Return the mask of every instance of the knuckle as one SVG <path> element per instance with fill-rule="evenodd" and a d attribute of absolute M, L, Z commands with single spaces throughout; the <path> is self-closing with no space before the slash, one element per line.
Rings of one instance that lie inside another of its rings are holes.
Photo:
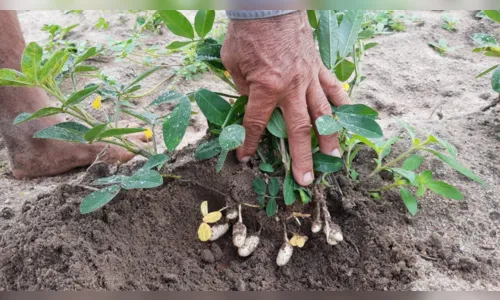
<path fill-rule="evenodd" d="M 313 102 L 313 105 L 312 110 L 315 114 L 322 115 L 331 114 L 331 107 L 327 99 L 323 96 L 321 98 L 317 98 L 317 100 Z"/>
<path fill-rule="evenodd" d="M 312 166 L 312 156 L 310 150 L 309 152 L 305 151 L 300 151 L 302 152 L 298 152 L 298 154 L 294 155 L 297 157 L 292 157 L 294 165 L 299 168 L 308 168 L 311 164 Z"/>
<path fill-rule="evenodd" d="M 266 124 L 259 120 L 255 120 L 255 119 L 249 121 L 245 123 L 245 127 L 247 131 L 247 138 L 251 139 L 256 138 L 258 139 L 264 130 L 266 126 Z"/>
<path fill-rule="evenodd" d="M 265 74 L 259 81 L 257 85 L 260 89 L 269 94 L 275 95 L 279 94 L 284 90 L 285 86 L 283 82 L 283 78 L 279 75 L 275 74 Z"/>
<path fill-rule="evenodd" d="M 298 119 L 300 120 L 296 120 L 290 125 L 291 132 L 300 137 L 305 138 L 309 137 L 310 133 L 311 127 L 310 121 L 307 119 Z"/>

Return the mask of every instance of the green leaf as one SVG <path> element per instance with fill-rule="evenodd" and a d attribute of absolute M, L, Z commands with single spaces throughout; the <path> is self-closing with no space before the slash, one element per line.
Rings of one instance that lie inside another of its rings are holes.
<path fill-rule="evenodd" d="M 96 126 L 92 128 L 84 135 L 84 139 L 89 142 L 93 142 L 100 134 L 102 132 L 105 130 L 108 124 L 106 122 L 105 124 L 101 124 Z"/>
<path fill-rule="evenodd" d="M 140 75 L 133 81 L 128 85 L 121 90 L 124 91 L 125 91 L 136 85 L 141 81 L 153 74 L 159 70 L 164 68 L 164 66 L 157 66 L 146 71 Z"/>
<path fill-rule="evenodd" d="M 492 76 L 491 82 L 492 88 L 495 92 L 500 93 L 500 67 L 494 71 L 494 72 Z"/>
<path fill-rule="evenodd" d="M 189 20 L 180 12 L 176 10 L 159 10 L 158 12 L 161 18 L 167 27 L 173 34 L 191 39 L 195 38 L 194 37 L 194 33 L 193 28 Z"/>
<path fill-rule="evenodd" d="M 76 66 L 74 70 L 75 73 L 89 72 L 98 71 L 99 69 L 99 68 L 95 66 L 83 65 L 81 66 Z"/>
<path fill-rule="evenodd" d="M 219 137 L 219 143 L 222 149 L 228 151 L 234 150 L 242 145 L 245 139 L 245 128 L 240 125 L 234 124 L 224 128 Z"/>
<path fill-rule="evenodd" d="M 291 172 L 287 172 L 286 175 L 284 182 L 283 189 L 284 197 L 284 201 L 286 205 L 291 205 L 295 203 L 296 199 L 295 195 L 294 190 L 295 183 L 293 178 Z"/>
<path fill-rule="evenodd" d="M 330 135 L 341 130 L 342 130 L 342 125 L 341 125 L 330 115 L 326 115 L 318 118 L 315 123 L 319 135 Z"/>
<path fill-rule="evenodd" d="M 141 169 L 148 170 L 155 168 L 159 167 L 157 168 L 161 169 L 169 159 L 169 158 L 167 155 L 163 154 L 157 154 L 148 159 L 148 160 Z"/>
<path fill-rule="evenodd" d="M 345 59 L 343 60 L 342 60 L 340 64 L 338 64 L 335 68 L 335 74 L 339 80 L 343 82 L 348 80 L 351 76 L 355 69 L 355 64 Z"/>
<path fill-rule="evenodd" d="M 268 188 L 270 196 L 274 197 L 277 196 L 280 190 L 280 183 L 277 177 L 271 177 L 269 181 L 269 186 Z"/>
<path fill-rule="evenodd" d="M 220 52 L 221 52 L 222 45 L 218 44 L 214 39 L 215 43 L 212 43 L 212 39 L 207 39 L 202 43 L 198 44 L 196 51 L 197 57 L 195 58 L 199 61 L 204 61 L 209 65 L 219 70 L 226 70 L 222 63 L 221 56 Z"/>
<path fill-rule="evenodd" d="M 311 200 L 311 196 L 308 191 L 302 188 L 298 190 L 301 198 L 302 203 L 305 204 L 309 203 Z"/>
<path fill-rule="evenodd" d="M 265 207 L 265 197 L 261 195 L 260 194 L 257 198 L 257 200 L 259 204 L 259 208 L 262 209 Z"/>
<path fill-rule="evenodd" d="M 62 69 L 69 57 L 69 53 L 64 50 L 66 49 L 62 49 L 54 53 L 52 57 L 46 62 L 40 70 L 38 76 L 38 82 L 44 82 L 47 78 L 52 79 L 56 77 L 60 73 Z"/>
<path fill-rule="evenodd" d="M 275 171 L 272 165 L 268 163 L 262 163 L 259 165 L 259 169 L 264 172 L 271 173 L 273 173 Z"/>
<path fill-rule="evenodd" d="M 18 87 L 31 86 L 35 84 L 34 81 L 29 78 L 23 74 L 15 70 L 9 69 L 0 69 L 0 86 L 16 86 Z"/>
<path fill-rule="evenodd" d="M 141 89 L 143 87 L 140 85 L 136 85 L 134 86 L 133 86 L 123 91 L 122 94 L 123 95 L 131 94 Z"/>
<path fill-rule="evenodd" d="M 25 49 L 21 59 L 21 67 L 22 71 L 26 76 L 34 81 L 38 79 L 37 75 L 39 70 L 42 59 L 43 54 L 43 50 L 36 42 L 30 42 Z"/>
<path fill-rule="evenodd" d="M 419 181 L 424 185 L 429 182 L 432 181 L 433 177 L 432 172 L 433 171 L 428 170 L 421 172 L 419 175 Z"/>
<path fill-rule="evenodd" d="M 414 140 L 416 136 L 416 132 L 415 128 L 403 121 L 397 118 L 394 118 L 400 126 L 404 128 L 406 130 L 410 137 L 412 141 Z"/>
<path fill-rule="evenodd" d="M 163 184 L 163 178 L 158 172 L 151 170 L 141 169 L 130 177 L 126 178 L 121 182 L 121 186 L 125 189 L 129 190 L 132 189 L 147 189 L 159 187 Z"/>
<path fill-rule="evenodd" d="M 324 64 L 328 69 L 332 69 L 336 62 L 339 44 L 339 31 L 337 18 L 335 12 L 331 10 L 321 10 L 320 14 L 318 32 L 318 39 L 320 55 L 322 60 Z"/>
<path fill-rule="evenodd" d="M 416 196 L 418 197 L 422 197 L 425 193 L 426 189 L 424 185 L 425 184 L 423 184 L 419 182 L 417 191 Z"/>
<path fill-rule="evenodd" d="M 99 134 L 98 138 L 101 139 L 126 135 L 136 133 L 144 132 L 146 130 L 143 128 L 113 128 L 105 131 Z"/>
<path fill-rule="evenodd" d="M 369 43 L 368 43 L 364 45 L 364 49 L 365 51 L 375 47 L 379 45 L 379 43 L 373 42 Z"/>
<path fill-rule="evenodd" d="M 201 161 L 210 159 L 214 157 L 220 153 L 222 149 L 219 144 L 219 142 L 218 138 L 211 140 L 198 146 L 195 152 L 195 156 L 196 160 Z"/>
<path fill-rule="evenodd" d="M 498 44 L 495 38 L 489 34 L 481 33 L 476 33 L 472 35 L 472 39 L 475 44 L 480 47 L 495 46 Z"/>
<path fill-rule="evenodd" d="M 267 129 L 270 133 L 279 138 L 287 138 L 287 134 L 285 121 L 279 109 L 275 109 L 272 114 L 270 120 L 267 125 Z"/>
<path fill-rule="evenodd" d="M 57 124 L 51 127 L 46 128 L 39 131 L 33 136 L 33 138 L 50 139 L 67 141 L 72 142 L 87 143 L 83 136 L 89 129 L 82 125 L 77 123 L 72 122 L 63 123 Z M 81 130 L 84 128 L 87 130 L 83 132 Z M 76 128 L 78 129 L 71 129 Z"/>
<path fill-rule="evenodd" d="M 413 184 L 416 182 L 417 176 L 415 173 L 415 172 L 399 168 L 391 168 L 392 171 L 400 175 L 409 180 L 409 182 Z"/>
<path fill-rule="evenodd" d="M 244 113 L 245 107 L 248 102 L 248 97 L 246 96 L 240 96 L 236 101 L 227 115 L 227 116 L 223 125 L 229 125 L 240 115 Z"/>
<path fill-rule="evenodd" d="M 222 126 L 228 114 L 231 109 L 231 105 L 220 96 L 208 90 L 204 89 L 199 89 L 195 94 L 195 99 L 200 109 L 203 113 L 210 123 L 217 125 Z"/>
<path fill-rule="evenodd" d="M 422 149 L 429 152 L 433 154 L 453 168 L 464 175 L 477 182 L 484 185 L 484 181 L 470 170 L 464 166 L 454 159 L 447 156 L 439 152 L 432 149 Z"/>
<path fill-rule="evenodd" d="M 204 38 L 212 29 L 214 23 L 215 17 L 215 11 L 213 10 L 199 10 L 196 15 L 195 18 L 195 29 L 199 37 Z"/>
<path fill-rule="evenodd" d="M 122 112 L 127 114 L 142 121 L 143 121 L 149 125 L 151 125 L 159 118 L 156 114 L 145 111 L 143 112 L 137 112 L 125 109 L 121 109 Z"/>
<path fill-rule="evenodd" d="M 115 198 L 118 193 L 120 192 L 121 188 L 119 185 L 114 185 L 92 193 L 84 198 L 80 206 L 80 214 L 87 214 L 97 210 L 105 205 Z"/>
<path fill-rule="evenodd" d="M 417 155 L 413 155 L 409 157 L 404 161 L 402 168 L 403 169 L 410 171 L 413 171 L 418 169 L 423 162 L 424 158 L 423 156 Z"/>
<path fill-rule="evenodd" d="M 189 98 L 185 95 L 181 93 L 174 91 L 167 91 L 161 95 L 156 98 L 149 106 L 150 107 L 156 106 L 169 102 L 176 101 L 180 101 L 184 99 L 188 99 Z"/>
<path fill-rule="evenodd" d="M 369 138 L 380 138 L 384 136 L 382 130 L 376 121 L 368 117 L 362 116 L 360 115 L 346 114 L 338 112 L 336 114 L 338 117 L 339 123 L 346 129 L 350 132 L 359 135 Z"/>
<path fill-rule="evenodd" d="M 484 13 L 491 19 L 499 23 L 500 23 L 500 10 L 484 10 Z"/>
<path fill-rule="evenodd" d="M 276 198 L 272 197 L 267 204 L 266 209 L 266 213 L 268 217 L 270 217 L 274 216 L 277 212 L 277 207 Z"/>
<path fill-rule="evenodd" d="M 347 57 L 353 49 L 354 44 L 358 37 L 358 35 L 361 29 L 365 12 L 362 10 L 349 10 L 344 16 L 341 23 L 338 28 L 339 34 L 339 57 L 343 58 Z"/>
<path fill-rule="evenodd" d="M 358 36 L 358 39 L 369 39 L 375 36 L 376 33 L 375 30 L 371 29 L 367 29 L 360 32 Z M 366 51 L 366 48 L 365 49 Z"/>
<path fill-rule="evenodd" d="M 456 200 L 463 200 L 464 198 L 463 194 L 457 189 L 451 185 L 448 184 L 442 181 L 441 181 L 431 180 L 433 181 L 426 182 L 425 185 L 428 189 L 444 197 Z"/>
<path fill-rule="evenodd" d="M 94 93 L 99 89 L 99 85 L 93 85 L 91 86 L 86 88 L 71 95 L 63 105 L 63 107 L 71 107 L 80 103 Z"/>
<path fill-rule="evenodd" d="M 358 115 L 366 117 L 373 119 L 377 119 L 379 115 L 377 111 L 366 105 L 362 104 L 354 104 L 350 105 L 343 105 L 339 107 L 336 108 L 334 112 L 344 114 Z"/>
<path fill-rule="evenodd" d="M 496 64 L 498 65 L 495 65 L 479 74 L 475 77 L 476 79 L 481 77 L 491 72 L 496 69 L 500 66 L 500 64 Z"/>
<path fill-rule="evenodd" d="M 39 110 L 32 114 L 27 113 L 23 113 L 17 116 L 14 121 L 14 124 L 17 125 L 31 120 L 49 116 L 57 114 L 62 113 L 62 109 L 61 108 L 53 107 L 46 107 Z"/>
<path fill-rule="evenodd" d="M 456 159 L 457 155 L 457 151 L 456 147 L 447 141 L 437 136 L 435 136 L 431 135 L 430 138 L 434 138 L 440 145 L 444 147 L 451 156 L 455 159 Z"/>
<path fill-rule="evenodd" d="M 180 143 L 184 136 L 188 126 L 191 115 L 191 103 L 187 97 L 182 99 L 172 112 L 165 119 L 163 123 L 163 134 L 164 142 L 166 146 L 169 151 L 174 151 Z"/>
<path fill-rule="evenodd" d="M 314 10 L 307 10 L 308 20 L 310 24 L 313 29 L 318 29 L 319 25 L 318 19 L 317 18 L 316 11 Z"/>
<path fill-rule="evenodd" d="M 336 172 L 342 169 L 343 165 L 343 161 L 341 158 L 327 155 L 318 152 L 313 155 L 313 167 L 315 171 L 326 173 L 331 173 Z"/>
<path fill-rule="evenodd" d="M 261 178 L 257 177 L 253 180 L 252 185 L 254 190 L 256 194 L 261 195 L 265 195 L 266 193 L 266 182 Z"/>
<path fill-rule="evenodd" d="M 98 53 L 98 52 L 96 47 L 92 47 L 88 49 L 87 50 L 85 53 L 78 57 L 74 64 L 77 65 L 83 62 L 92 57 L 96 56 Z"/>
<path fill-rule="evenodd" d="M 228 152 L 229 151 L 223 150 L 222 150 L 220 154 L 218 162 L 216 166 L 216 173 L 219 173 L 221 171 L 224 164 L 227 158 Z"/>
<path fill-rule="evenodd" d="M 412 216 L 415 216 L 418 211 L 418 204 L 416 199 L 412 193 L 404 187 L 400 187 L 400 195 L 405 205 L 409 212 Z"/>
<path fill-rule="evenodd" d="M 181 48 L 190 44 L 194 42 L 192 41 L 175 41 L 171 43 L 166 47 L 166 48 L 170 50 L 173 50 Z"/>
<path fill-rule="evenodd" d="M 92 184 L 97 185 L 102 185 L 117 184 L 121 184 L 121 183 L 124 179 L 128 178 L 128 176 L 120 175 L 116 175 L 108 177 L 99 179 Z"/>

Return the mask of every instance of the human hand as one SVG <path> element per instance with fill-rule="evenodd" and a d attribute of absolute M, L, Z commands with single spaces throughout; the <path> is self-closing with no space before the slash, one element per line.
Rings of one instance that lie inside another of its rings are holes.
<path fill-rule="evenodd" d="M 340 83 L 323 64 L 313 38 L 305 11 L 301 11 L 281 16 L 263 19 L 247 20 L 231 20 L 221 52 L 223 63 L 231 75 L 240 93 L 249 97 L 243 124 L 246 129 L 246 137 L 243 146 L 237 149 L 238 160 L 245 162 L 256 153 L 259 142 L 274 109 L 278 107 L 282 110 L 286 124 L 292 160 L 292 167 L 294 178 L 302 187 L 311 184 L 314 178 L 311 143 L 311 125 L 320 116 L 332 114 L 328 99 L 336 106 L 349 104 L 350 100 Z M 337 133 L 326 136 L 318 135 L 321 153 L 340 157 L 340 150 Z"/>

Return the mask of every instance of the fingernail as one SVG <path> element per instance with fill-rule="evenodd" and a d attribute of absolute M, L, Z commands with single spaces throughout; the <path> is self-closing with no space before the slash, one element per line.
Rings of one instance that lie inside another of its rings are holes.
<path fill-rule="evenodd" d="M 308 173 L 304 174 L 303 179 L 303 183 L 304 185 L 308 185 L 312 183 L 313 179 L 312 173 L 310 172 L 306 172 Z"/>
<path fill-rule="evenodd" d="M 243 157 L 240 161 L 244 163 L 248 162 L 249 161 L 251 157 L 247 156 Z"/>
<path fill-rule="evenodd" d="M 333 150 L 331 154 L 331 156 L 339 157 L 340 159 L 341 155 L 339 150 L 338 148 L 334 150 Z"/>

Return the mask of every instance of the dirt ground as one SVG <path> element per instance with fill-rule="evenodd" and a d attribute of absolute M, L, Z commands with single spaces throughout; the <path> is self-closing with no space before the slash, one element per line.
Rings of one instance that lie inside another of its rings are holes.
<path fill-rule="evenodd" d="M 199 203 L 207 199 L 212 209 L 222 207 L 228 199 L 256 203 L 250 184 L 257 171 L 252 163 L 243 166 L 231 161 L 218 176 L 214 173 L 215 161 L 194 163 L 192 146 L 205 135 L 206 127 L 202 115 L 194 116 L 186 138 L 171 168 L 172 172 L 199 184 L 168 181 L 163 187 L 147 191 L 131 191 L 122 194 L 104 209 L 83 217 L 78 212 L 80 200 L 89 192 L 83 187 L 94 179 L 112 173 L 129 174 L 142 162 L 138 159 L 118 169 L 99 164 L 88 170 L 82 168 L 61 176 L 31 180 L 14 180 L 10 174 L 4 146 L 0 138 L 0 286 L 0 290 L 340 290 L 500 290 L 500 169 L 500 132 L 499 107 L 481 112 L 496 96 L 491 89 L 488 76 L 474 80 L 475 75 L 495 64 L 499 60 L 471 52 L 474 46 L 470 37 L 473 33 L 482 32 L 499 36 L 499 27 L 485 20 L 476 20 L 472 11 L 452 11 L 447 13 L 458 18 L 457 32 L 451 33 L 441 29 L 443 11 L 415 11 L 404 14 L 424 20 L 424 24 L 408 23 L 406 31 L 374 38 L 380 45 L 367 52 L 363 69 L 367 76 L 356 95 L 356 101 L 377 108 L 387 138 L 401 131 L 391 117 L 396 116 L 412 124 L 422 132 L 436 133 L 446 138 L 458 148 L 460 161 L 483 178 L 487 184 L 482 187 L 432 158 L 427 159 L 425 167 L 434 169 L 436 178 L 452 183 L 463 191 L 466 200 L 457 202 L 428 193 L 420 203 L 421 211 L 416 217 L 409 217 L 397 193 L 388 192 L 382 201 L 373 200 L 366 194 L 367 185 L 381 183 L 381 179 L 355 186 L 339 174 L 338 179 L 344 193 L 343 201 L 330 201 L 330 210 L 335 221 L 342 227 L 346 241 L 337 246 L 328 246 L 323 237 L 312 236 L 304 248 L 296 250 L 290 263 L 281 269 L 273 263 L 281 243 L 282 232 L 275 220 L 267 219 L 261 238 L 261 245 L 251 257 L 243 259 L 238 256 L 228 235 L 213 243 L 202 243 L 197 240 L 196 231 L 200 222 Z M 46 42 L 47 35 L 39 30 L 45 24 L 55 22 L 62 25 L 81 24 L 70 39 L 87 40 L 92 43 L 104 42 L 109 38 L 124 39 L 135 17 L 129 13 L 88 11 L 79 16 L 64 14 L 58 11 L 23 11 L 18 14 L 27 41 Z M 134 63 L 108 61 L 95 64 L 124 81 L 146 69 Z M 203 87 L 222 91 L 226 88 L 208 73 L 200 80 L 180 82 L 175 87 L 184 93 Z M 426 44 L 444 37 L 451 46 L 464 46 L 455 52 L 442 57 Z M 359 173 L 367 175 L 371 162 L 371 153 L 363 150 L 356 162 Z M 247 226 L 252 232 L 258 229 L 253 217 L 260 219 L 262 213 L 246 209 Z M 104 13 L 110 24 L 109 31 L 96 30 L 93 26 Z M 169 70 L 151 77 L 144 83 L 151 86 L 169 74 Z M 168 65 L 179 64 L 179 56 L 161 61 Z M 166 44 L 174 38 L 165 31 L 160 44 Z M 400 142 L 392 150 L 396 154 L 404 149 L 406 143 Z M 157 95 L 152 95 L 137 104 L 146 105 Z M 147 42 L 157 42 L 157 37 L 149 37 Z"/>

